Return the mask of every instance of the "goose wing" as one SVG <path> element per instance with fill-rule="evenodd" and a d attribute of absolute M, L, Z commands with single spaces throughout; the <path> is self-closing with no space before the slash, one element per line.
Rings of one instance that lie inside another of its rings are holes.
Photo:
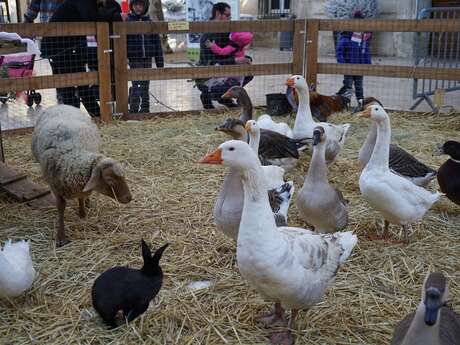
<path fill-rule="evenodd" d="M 427 166 L 418 160 L 406 151 L 400 147 L 394 144 L 390 145 L 389 164 L 390 168 L 399 174 L 410 177 L 418 177 L 425 176 L 429 173 L 435 173 L 435 170 Z"/>
<path fill-rule="evenodd" d="M 284 135 L 274 131 L 265 129 L 261 129 L 260 135 L 259 154 L 266 158 L 299 158 L 298 146 L 297 141 L 290 138 Z"/>

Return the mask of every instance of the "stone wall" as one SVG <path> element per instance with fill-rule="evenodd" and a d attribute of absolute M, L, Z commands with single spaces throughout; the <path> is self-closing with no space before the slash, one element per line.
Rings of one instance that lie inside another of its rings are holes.
<path fill-rule="evenodd" d="M 397 32 L 393 33 L 375 33 L 371 45 L 373 55 L 386 56 L 409 57 L 413 57 L 414 37 L 414 33 L 404 33 Z M 383 0 L 379 2 L 379 19 L 415 19 L 417 10 L 416 7 L 416 0 Z M 298 18 L 327 18 L 323 8 L 327 0 L 296 0 L 294 11 Z M 320 55 L 334 55 L 334 50 L 332 32 L 320 32 L 319 50 Z M 429 6 L 430 1 L 425 1 Z"/>

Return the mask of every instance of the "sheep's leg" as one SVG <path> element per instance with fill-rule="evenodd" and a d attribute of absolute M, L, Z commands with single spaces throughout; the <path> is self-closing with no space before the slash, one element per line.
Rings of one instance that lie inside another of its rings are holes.
<path fill-rule="evenodd" d="M 65 245 L 66 244 L 70 242 L 66 240 L 64 225 L 64 215 L 66 204 L 66 200 L 62 197 L 58 195 L 56 195 L 56 199 L 58 214 L 58 220 L 56 238 L 56 247 L 60 247 Z"/>
<path fill-rule="evenodd" d="M 87 199 L 85 198 L 80 198 L 78 199 L 79 205 L 79 217 L 81 218 L 85 218 L 87 214 L 86 209 Z"/>

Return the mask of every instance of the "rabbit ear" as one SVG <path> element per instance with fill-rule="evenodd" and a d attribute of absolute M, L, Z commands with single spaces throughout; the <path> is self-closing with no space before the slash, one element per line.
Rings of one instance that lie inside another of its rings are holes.
<path fill-rule="evenodd" d="M 166 244 L 159 248 L 155 253 L 152 258 L 152 263 L 156 265 L 159 265 L 159 262 L 165 249 L 169 246 L 169 243 L 166 243 Z"/>
<path fill-rule="evenodd" d="M 144 263 L 149 262 L 150 262 L 151 258 L 151 251 L 149 247 L 143 239 L 142 238 L 141 244 L 142 242 L 142 255 L 144 262 Z"/>

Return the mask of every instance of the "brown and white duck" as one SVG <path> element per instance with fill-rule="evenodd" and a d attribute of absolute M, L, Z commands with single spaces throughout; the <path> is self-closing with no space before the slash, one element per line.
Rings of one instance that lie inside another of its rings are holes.
<path fill-rule="evenodd" d="M 392 172 L 409 180 L 419 186 L 425 186 L 435 178 L 436 178 L 436 171 L 421 162 L 398 145 L 390 144 L 389 151 L 389 167 Z M 358 159 L 361 168 L 364 168 L 370 159 L 377 139 L 377 124 L 373 121 L 369 127 L 369 131 L 365 141 L 360 149 Z M 363 110 L 369 106 L 377 104 L 383 107 L 380 101 L 372 97 L 369 97 L 363 100 Z"/>
<path fill-rule="evenodd" d="M 286 170 L 290 170 L 296 166 L 300 157 L 299 152 L 307 148 L 313 139 L 307 138 L 293 139 L 278 132 L 262 128 L 257 120 L 257 123 L 260 128 L 259 157 L 263 165 L 274 165 L 282 167 Z M 227 133 L 237 140 L 243 140 L 245 129 L 244 127 L 247 121 L 252 119 L 252 113 L 253 109 L 251 101 L 245 89 L 236 85 L 226 92 L 223 97 L 227 97 L 236 98 L 238 102 L 242 107 L 242 112 L 239 119 L 228 119 L 216 129 L 218 129 Z M 246 133 L 246 143 L 249 139 Z"/>
<path fill-rule="evenodd" d="M 435 272 L 428 275 L 427 276 L 423 285 L 421 301 L 416 311 L 406 316 L 396 327 L 390 345 L 460 345 L 460 315 L 455 312 L 445 304 L 448 297 L 448 285 L 447 280 L 443 274 L 439 272 Z"/>

